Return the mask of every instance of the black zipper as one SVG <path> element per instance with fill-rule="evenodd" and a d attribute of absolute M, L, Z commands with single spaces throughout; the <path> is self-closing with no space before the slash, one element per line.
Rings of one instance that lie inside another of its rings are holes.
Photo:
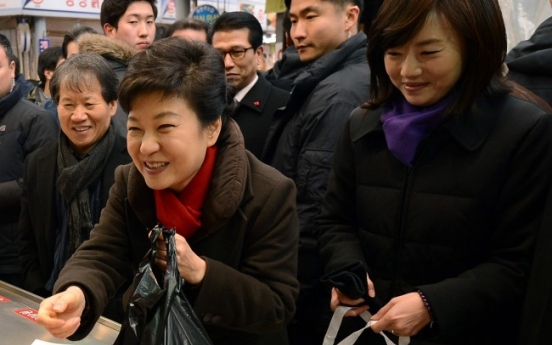
<path fill-rule="evenodd" d="M 402 293 L 400 289 L 403 265 L 402 255 L 406 241 L 406 221 L 408 217 L 407 211 L 410 201 L 410 197 L 413 173 L 425 150 L 434 138 L 434 130 L 429 132 L 421 142 L 411 168 L 405 168 L 404 181 L 399 215 L 399 219 L 396 234 L 395 243 L 394 247 L 395 251 L 393 266 L 393 274 L 390 292 L 392 297 L 398 296 Z"/>

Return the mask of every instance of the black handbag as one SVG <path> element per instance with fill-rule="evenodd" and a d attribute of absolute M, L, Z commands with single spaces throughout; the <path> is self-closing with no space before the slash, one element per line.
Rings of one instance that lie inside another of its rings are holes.
<path fill-rule="evenodd" d="M 184 282 L 179 273 L 177 263 L 175 239 L 175 229 L 168 230 L 161 225 L 156 225 L 150 234 L 151 248 L 143 259 L 134 280 L 135 289 L 131 298 L 127 314 L 128 318 L 127 322 L 141 345 L 213 345 L 183 292 Z M 164 274 L 155 266 L 156 242 L 161 233 L 167 246 L 167 266 Z"/>

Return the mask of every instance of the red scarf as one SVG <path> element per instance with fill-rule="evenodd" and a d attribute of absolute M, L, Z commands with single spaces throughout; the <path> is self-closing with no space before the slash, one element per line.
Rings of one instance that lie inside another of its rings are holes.
<path fill-rule="evenodd" d="M 168 189 L 160 190 L 154 190 L 155 201 L 156 205 L 156 213 L 158 221 L 168 229 L 175 228 L 177 233 L 188 239 L 201 227 L 201 218 L 203 205 L 207 194 L 214 168 L 217 151 L 216 145 L 207 148 L 205 159 L 201 167 L 197 173 L 185 188 L 178 195 Z"/>

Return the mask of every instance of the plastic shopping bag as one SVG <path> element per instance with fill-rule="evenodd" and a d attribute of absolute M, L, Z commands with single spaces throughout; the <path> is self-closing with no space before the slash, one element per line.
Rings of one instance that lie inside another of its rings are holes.
<path fill-rule="evenodd" d="M 345 313 L 352 308 L 340 306 L 335 311 L 331 321 L 324 339 L 323 345 L 334 345 L 336 337 Z M 367 311 L 359 315 L 367 323 L 364 327 L 352 333 L 336 345 L 353 345 L 361 335 L 365 329 L 369 328 L 378 321 L 371 320 L 371 314 Z M 398 341 L 397 345 L 408 345 L 410 342 L 410 337 L 398 337 Z M 396 345 L 393 341 L 386 336 L 384 332 L 378 333 L 384 338 L 386 345 Z"/>
<path fill-rule="evenodd" d="M 364 298 L 365 302 L 369 307 L 369 310 L 359 315 L 366 323 L 364 327 L 352 333 L 336 345 L 353 345 L 361 335 L 365 329 L 370 328 L 376 321 L 371 320 L 372 315 L 370 312 L 375 314 L 383 307 L 383 303 L 375 297 L 370 297 L 368 293 L 367 272 L 362 262 L 355 262 L 330 273 L 322 277 L 322 282 L 328 286 L 337 288 L 341 292 L 352 299 Z M 323 345 L 334 345 L 335 341 L 345 313 L 352 308 L 340 306 L 336 309 L 333 316 L 324 339 Z M 398 337 L 398 345 L 408 345 L 410 340 L 409 337 Z M 387 345 L 396 345 L 382 331 L 380 334 L 384 339 Z"/>
<path fill-rule="evenodd" d="M 132 296 L 128 310 L 128 319 L 129 325 L 139 341 L 139 345 L 212 345 L 205 331 L 182 290 L 184 282 L 181 278 L 178 270 L 174 234 L 174 229 L 169 230 L 158 224 L 151 232 L 150 239 L 152 247 L 143 259 L 139 267 L 139 271 L 134 279 L 135 290 Z M 167 266 L 164 274 L 155 266 L 156 247 L 155 242 L 162 233 L 167 247 Z"/>

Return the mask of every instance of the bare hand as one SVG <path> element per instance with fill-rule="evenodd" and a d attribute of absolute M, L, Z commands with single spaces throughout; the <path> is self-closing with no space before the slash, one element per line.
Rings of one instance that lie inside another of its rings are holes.
<path fill-rule="evenodd" d="M 401 336 L 413 336 L 419 333 L 420 330 L 430 323 L 430 316 L 421 298 L 418 293 L 413 292 L 394 298 L 381 309 L 377 314 L 373 315 L 372 320 L 379 321 L 371 327 L 374 332 L 378 333 L 385 330 Z"/>
<path fill-rule="evenodd" d="M 342 293 L 336 288 L 332 288 L 330 307 L 333 312 L 339 306 L 355 306 L 360 305 L 360 306 L 356 308 L 350 310 L 345 313 L 344 317 L 355 317 L 370 309 L 367 305 L 362 305 L 361 304 L 366 301 L 362 298 L 360 298 L 355 300 L 351 299 Z M 367 275 L 368 293 L 370 297 L 375 297 L 375 291 L 374 286 L 372 282 Z"/>
<path fill-rule="evenodd" d="M 71 286 L 65 291 L 57 294 L 42 301 L 38 312 L 37 323 L 45 327 L 54 337 L 64 339 L 74 334 L 80 325 L 81 317 L 86 303 L 84 294 L 82 290 L 75 286 Z"/>
<path fill-rule="evenodd" d="M 191 249 L 186 239 L 182 235 L 175 234 L 175 238 L 177 257 L 177 262 L 180 275 L 184 280 L 190 284 L 195 285 L 201 283 L 205 275 L 206 269 L 206 262 Z M 159 269 L 165 271 L 167 264 L 167 250 L 162 233 L 158 238 L 156 244 L 157 254 L 155 262 Z"/>

